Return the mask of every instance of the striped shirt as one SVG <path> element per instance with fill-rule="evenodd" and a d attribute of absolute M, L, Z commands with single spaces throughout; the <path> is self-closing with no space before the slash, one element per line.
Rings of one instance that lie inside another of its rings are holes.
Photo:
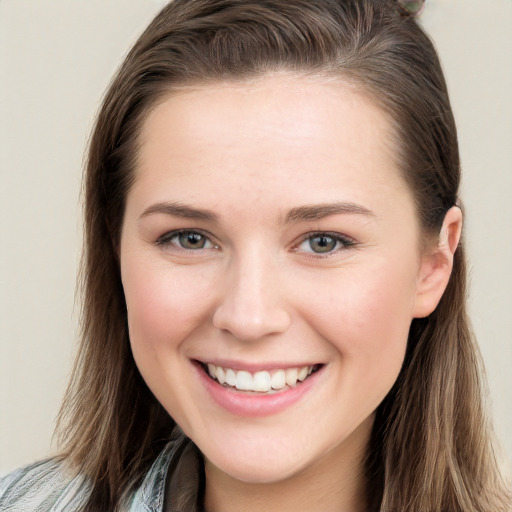
<path fill-rule="evenodd" d="M 123 503 L 120 509 L 124 512 L 198 512 L 202 509 L 201 500 L 201 490 L 202 461 L 197 449 L 182 433 L 168 443 L 156 459 L 145 476 L 141 484 Z M 65 468 L 65 463 L 55 459 L 49 459 L 19 469 L 0 479 L 0 512 L 73 512 L 81 510 L 89 497 L 91 489 L 90 483 L 84 475 L 71 476 Z"/>

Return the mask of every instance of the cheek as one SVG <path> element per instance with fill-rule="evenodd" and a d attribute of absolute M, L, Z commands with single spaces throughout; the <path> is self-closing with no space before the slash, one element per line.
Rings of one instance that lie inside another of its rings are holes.
<path fill-rule="evenodd" d="M 325 288 L 330 291 L 319 300 L 312 301 L 302 310 L 307 312 L 309 322 L 332 346 L 341 357 L 343 372 L 351 376 L 353 384 L 373 387 L 382 399 L 394 382 L 401 368 L 406 349 L 409 329 L 413 317 L 412 311 L 415 288 L 415 266 L 409 269 L 381 262 L 360 272 L 355 268 L 342 272 L 334 279 L 330 275 L 330 282 L 325 282 Z"/>
<path fill-rule="evenodd" d="M 139 261 L 125 261 L 125 265 L 122 269 L 123 285 L 128 311 L 128 325 L 131 348 L 135 362 L 144 380 L 155 396 L 178 423 L 187 431 L 192 431 L 192 425 L 202 424 L 194 406 L 195 400 L 186 384 L 184 369 L 188 360 L 182 349 L 183 343 L 191 333 L 201 328 L 208 317 L 207 290 L 206 280 L 195 278 L 188 272 L 172 272 L 167 265 L 161 266 L 149 265 Z"/>
<path fill-rule="evenodd" d="M 177 348 L 185 337 L 201 323 L 201 319 L 207 315 L 205 300 L 207 293 L 206 281 L 198 276 L 192 276 L 185 272 L 174 272 L 168 268 L 152 268 L 148 265 L 135 264 L 125 267 L 123 275 L 123 284 L 128 311 L 128 325 L 133 352 L 136 357 L 143 352 L 158 352 L 164 349 Z"/>

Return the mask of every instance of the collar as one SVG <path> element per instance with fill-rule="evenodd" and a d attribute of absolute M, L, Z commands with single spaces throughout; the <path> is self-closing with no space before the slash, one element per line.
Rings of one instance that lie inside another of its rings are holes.
<path fill-rule="evenodd" d="M 130 505 L 126 508 L 131 512 L 203 512 L 204 484 L 204 463 L 202 455 L 196 446 L 185 435 L 177 426 L 172 434 L 170 442 L 164 448 L 150 468 L 142 483 L 130 500 Z"/>

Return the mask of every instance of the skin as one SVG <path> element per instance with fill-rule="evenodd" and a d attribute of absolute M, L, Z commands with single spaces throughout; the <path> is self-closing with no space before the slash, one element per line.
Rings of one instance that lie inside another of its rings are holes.
<path fill-rule="evenodd" d="M 420 251 L 420 230 L 410 192 L 395 167 L 393 137 L 386 116 L 370 100 L 346 83 L 276 74 L 245 84 L 225 83 L 179 90 L 157 105 L 143 124 L 135 183 L 128 195 L 120 248 L 122 278 L 127 304 L 130 336 L 134 358 L 143 377 L 159 401 L 206 456 L 206 507 L 209 512 L 237 510 L 339 510 L 354 512 L 365 510 L 364 488 L 361 467 L 374 418 L 374 411 L 395 382 L 403 361 L 411 319 L 427 315 L 435 308 L 448 280 L 461 226 L 460 210 L 452 208 L 446 217 L 439 241 Z M 322 364 L 312 387 L 295 403 L 278 413 L 257 417 L 238 416 L 217 404 L 202 384 L 194 360 L 249 364 L 259 368 Z M 182 247 L 176 229 L 204 234 L 204 248 Z M 310 234 L 320 232 L 343 237 L 321 255 Z M 318 205 L 345 203 L 342 211 L 319 212 Z M 296 209 L 316 205 L 315 219 Z M 189 211 L 160 206 L 185 202 Z M 198 217 L 196 210 L 206 210 L 215 218 Z"/>

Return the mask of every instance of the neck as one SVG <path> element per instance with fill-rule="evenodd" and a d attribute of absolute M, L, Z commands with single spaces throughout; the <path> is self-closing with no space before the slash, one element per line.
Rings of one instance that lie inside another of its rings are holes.
<path fill-rule="evenodd" d="M 309 511 L 328 511 L 363 512 L 367 510 L 366 493 L 366 483 L 363 466 L 373 421 L 366 425 L 362 425 L 360 429 L 320 459 L 301 471 L 284 480 L 270 483 L 249 483 L 238 480 L 225 473 L 206 459 L 205 464 L 206 482 L 205 509 L 209 512 L 237 512 L 241 510 L 245 512 L 254 512 L 263 510 L 284 512 Z"/>

